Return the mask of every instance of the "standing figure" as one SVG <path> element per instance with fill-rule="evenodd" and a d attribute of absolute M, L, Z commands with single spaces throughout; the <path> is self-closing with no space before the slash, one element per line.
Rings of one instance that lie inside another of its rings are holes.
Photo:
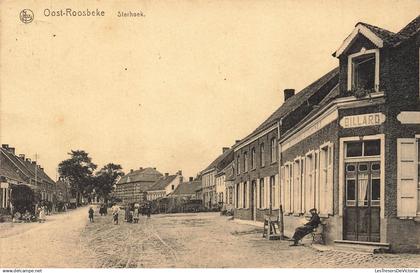
<path fill-rule="evenodd" d="M 150 218 L 151 216 L 151 204 L 149 203 L 147 203 L 146 208 L 147 214 L 147 218 Z"/>
<path fill-rule="evenodd" d="M 304 225 L 296 228 L 293 236 L 290 240 L 294 242 L 291 246 L 297 246 L 299 241 L 305 236 L 310 233 L 316 228 L 317 228 L 321 221 L 319 215 L 318 217 L 317 210 L 314 208 L 309 211 L 311 213 L 311 217 L 309 221 Z"/>
<path fill-rule="evenodd" d="M 39 223 L 45 222 L 46 220 L 45 210 L 44 206 L 41 206 L 39 209 Z"/>
<path fill-rule="evenodd" d="M 90 208 L 88 212 L 89 216 L 89 220 L 90 222 L 94 222 L 94 211 L 91 205 Z"/>
<path fill-rule="evenodd" d="M 115 225 L 118 225 L 118 219 L 119 211 L 119 207 L 116 205 L 115 204 L 112 208 L 113 220 Z"/>
<path fill-rule="evenodd" d="M 133 218 L 134 223 L 138 223 L 139 221 L 139 208 L 138 204 L 136 204 L 134 209 Z"/>

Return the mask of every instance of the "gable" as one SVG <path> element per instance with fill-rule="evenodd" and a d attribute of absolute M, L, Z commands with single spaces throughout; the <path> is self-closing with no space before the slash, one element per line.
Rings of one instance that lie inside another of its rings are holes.
<path fill-rule="evenodd" d="M 333 55 L 333 56 L 338 57 L 339 57 L 345 52 L 362 36 L 371 44 L 375 46 L 377 48 L 382 48 L 384 44 L 384 43 L 383 39 L 376 34 L 370 29 L 364 25 L 360 24 L 357 24 L 355 28 L 352 32 L 343 42 Z"/>

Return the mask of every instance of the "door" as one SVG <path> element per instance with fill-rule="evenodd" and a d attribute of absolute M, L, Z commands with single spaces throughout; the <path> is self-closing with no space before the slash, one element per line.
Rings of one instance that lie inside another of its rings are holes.
<path fill-rule="evenodd" d="M 257 192 L 256 181 L 252 181 L 251 188 L 251 201 L 250 199 L 251 219 L 255 221 L 256 221 L 257 207 L 256 200 L 257 202 Z"/>
<path fill-rule="evenodd" d="M 345 188 L 344 221 L 344 232 L 343 236 L 345 240 L 361 241 L 380 242 L 380 187 L 380 161 L 370 161 L 368 162 L 354 162 L 345 164 Z"/>

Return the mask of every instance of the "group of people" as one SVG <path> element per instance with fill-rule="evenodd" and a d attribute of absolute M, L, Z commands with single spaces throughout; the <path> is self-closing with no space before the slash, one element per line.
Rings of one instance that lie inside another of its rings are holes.
<path fill-rule="evenodd" d="M 146 215 L 149 219 L 151 215 L 151 206 L 148 202 L 141 207 L 137 202 L 136 204 L 132 203 L 127 205 L 124 210 L 125 214 L 124 215 L 124 221 L 128 223 L 138 223 L 140 218 L 140 212 L 142 215 Z M 120 206 L 114 204 L 111 208 L 113 220 L 114 225 L 119 225 L 119 220 Z M 107 204 L 101 204 L 99 210 L 101 216 L 107 215 Z M 88 211 L 89 221 L 94 223 L 94 210 L 92 205 Z"/>

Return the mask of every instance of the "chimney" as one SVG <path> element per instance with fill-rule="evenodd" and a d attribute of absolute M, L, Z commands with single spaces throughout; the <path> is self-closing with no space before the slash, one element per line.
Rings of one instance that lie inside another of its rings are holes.
<path fill-rule="evenodd" d="M 35 161 L 31 161 L 31 165 L 32 164 L 36 166 L 37 164 L 37 162 Z"/>
<path fill-rule="evenodd" d="M 132 169 L 130 169 L 130 173 L 131 173 L 135 170 Z"/>
<path fill-rule="evenodd" d="M 139 170 L 142 171 L 143 169 L 143 167 L 139 167 Z"/>
<path fill-rule="evenodd" d="M 26 158 L 26 161 L 30 163 L 31 163 L 31 159 L 30 158 Z"/>
<path fill-rule="evenodd" d="M 156 170 L 156 167 L 153 167 L 154 170 Z"/>
<path fill-rule="evenodd" d="M 237 144 L 242 140 L 237 140 L 236 139 L 235 144 Z"/>
<path fill-rule="evenodd" d="M 191 182 L 195 179 L 193 177 L 189 177 L 189 182 Z"/>
<path fill-rule="evenodd" d="M 13 147 L 9 147 L 8 150 L 10 153 L 15 154 L 15 148 Z"/>
<path fill-rule="evenodd" d="M 295 89 L 284 89 L 284 101 L 286 101 L 291 98 L 291 97 L 295 95 Z"/>
<path fill-rule="evenodd" d="M 230 149 L 229 147 L 223 147 L 222 149 L 222 153 L 224 153 Z"/>
<path fill-rule="evenodd" d="M 165 173 L 165 177 L 168 177 L 169 175 L 169 173 Z"/>
<path fill-rule="evenodd" d="M 9 145 L 8 144 L 2 144 L 2 148 L 6 149 L 7 151 L 9 147 Z"/>
<path fill-rule="evenodd" d="M 182 176 L 182 170 L 177 170 L 179 171 L 175 174 L 180 175 Z"/>
<path fill-rule="evenodd" d="M 19 154 L 19 158 L 23 160 L 24 162 L 25 160 L 25 154 Z"/>

